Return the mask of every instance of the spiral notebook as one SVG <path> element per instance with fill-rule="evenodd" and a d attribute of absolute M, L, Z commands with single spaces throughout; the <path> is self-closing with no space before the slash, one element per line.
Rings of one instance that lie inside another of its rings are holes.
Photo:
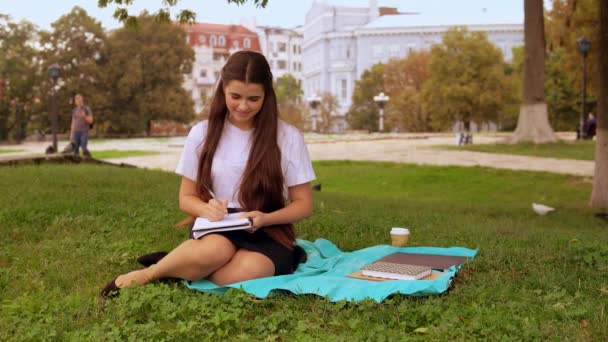
<path fill-rule="evenodd" d="M 432 271 L 431 267 L 414 265 L 394 263 L 384 262 L 377 261 L 362 268 L 361 271 L 362 275 L 366 276 L 399 280 L 416 280 L 421 279 L 430 275 Z"/>
<path fill-rule="evenodd" d="M 228 231 L 247 229 L 252 227 L 253 222 L 251 218 L 239 218 L 242 213 L 238 212 L 225 215 L 223 220 L 219 221 L 210 221 L 199 216 L 195 221 L 192 228 L 192 234 L 194 238 L 198 238 L 202 236 L 213 232 Z"/>

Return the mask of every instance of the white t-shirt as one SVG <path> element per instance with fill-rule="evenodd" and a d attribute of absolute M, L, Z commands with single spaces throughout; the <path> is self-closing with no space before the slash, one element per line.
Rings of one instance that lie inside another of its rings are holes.
<path fill-rule="evenodd" d="M 243 131 L 226 120 L 220 140 L 213 160 L 211 173 L 213 190 L 219 200 L 229 200 L 229 206 L 235 206 L 242 207 L 238 200 L 238 192 L 242 176 L 246 166 L 252 141 L 253 130 Z M 309 182 L 316 179 L 307 148 L 302 135 L 295 127 L 279 119 L 277 139 L 281 154 L 281 165 L 285 184 L 284 195 L 287 200 L 287 187 L 293 186 Z M 185 142 L 183 151 L 175 172 L 196 182 L 200 155 L 202 151 L 203 143 L 207 133 L 208 121 L 204 120 L 192 127 Z"/>

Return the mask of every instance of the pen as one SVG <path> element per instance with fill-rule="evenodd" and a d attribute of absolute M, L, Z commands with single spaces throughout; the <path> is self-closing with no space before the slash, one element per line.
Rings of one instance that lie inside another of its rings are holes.
<path fill-rule="evenodd" d="M 235 208 L 229 207 L 228 206 L 227 211 L 229 214 L 234 213 L 243 212 L 246 211 L 240 208 Z M 212 198 L 217 200 L 217 198 L 213 191 L 205 184 L 207 183 L 202 183 L 204 188 L 208 191 Z"/>

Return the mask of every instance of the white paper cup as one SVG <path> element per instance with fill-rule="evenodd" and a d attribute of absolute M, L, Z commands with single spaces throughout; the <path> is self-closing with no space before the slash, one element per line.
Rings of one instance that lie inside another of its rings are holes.
<path fill-rule="evenodd" d="M 408 228 L 393 227 L 390 232 L 391 236 L 392 246 L 397 247 L 402 247 L 408 244 L 410 232 Z"/>

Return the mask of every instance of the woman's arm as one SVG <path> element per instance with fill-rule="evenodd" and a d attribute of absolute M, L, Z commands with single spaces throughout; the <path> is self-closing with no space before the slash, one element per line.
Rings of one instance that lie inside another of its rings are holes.
<path fill-rule="evenodd" d="M 88 109 L 88 115 L 85 110 L 85 114 L 84 119 L 86 123 L 90 125 L 91 124 L 93 123 L 94 119 L 92 109 L 91 111 L 89 107 Z"/>
<path fill-rule="evenodd" d="M 181 210 L 188 215 L 195 217 L 204 217 L 211 221 L 217 221 L 222 220 L 227 211 L 228 200 L 220 200 L 212 199 L 207 203 L 200 199 L 197 189 L 196 183 L 186 177 L 182 177 L 179 194 L 179 205 Z"/>
<path fill-rule="evenodd" d="M 252 230 L 255 231 L 261 227 L 279 224 L 292 223 L 311 216 L 312 214 L 312 191 L 310 183 L 308 182 L 302 184 L 296 185 L 288 188 L 290 203 L 285 207 L 271 213 L 264 213 L 257 211 L 248 212 L 243 214 L 242 217 L 249 217 L 253 218 L 253 225 Z"/>
<path fill-rule="evenodd" d="M 74 132 L 75 121 L 73 117 L 72 117 L 71 121 L 69 137 L 70 137 L 70 142 L 73 142 L 74 140 L 73 136 Z"/>

